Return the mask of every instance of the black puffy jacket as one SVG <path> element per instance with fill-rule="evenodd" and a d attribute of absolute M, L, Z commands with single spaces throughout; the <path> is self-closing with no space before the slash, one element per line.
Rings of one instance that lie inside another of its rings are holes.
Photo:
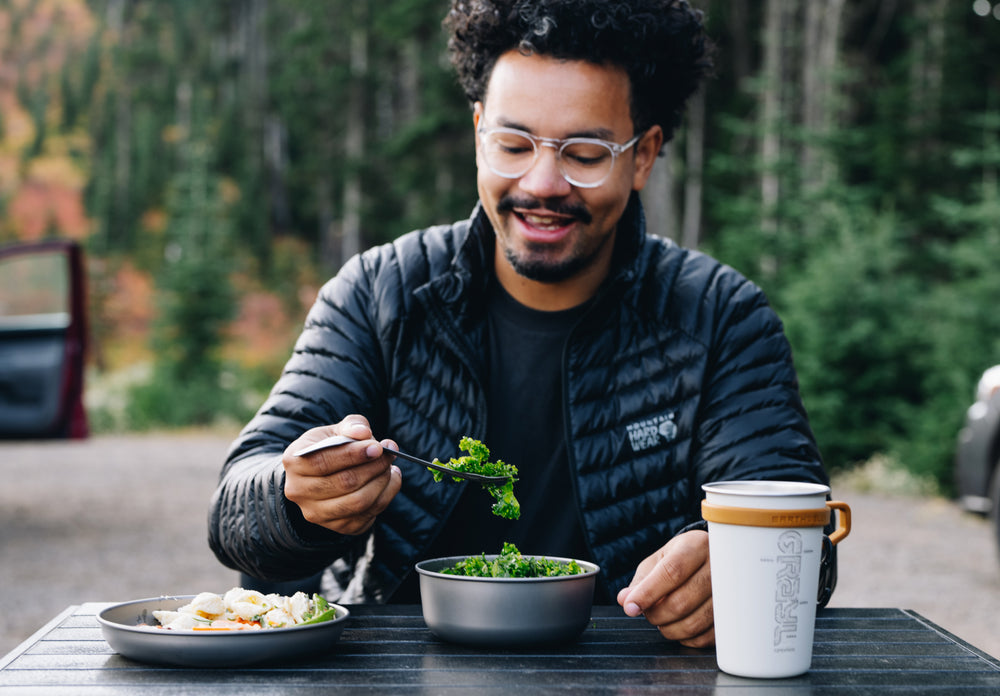
<path fill-rule="evenodd" d="M 469 221 L 413 232 L 354 257 L 322 289 L 287 366 L 266 402 L 232 446 L 210 511 L 209 542 L 221 562 L 254 576 L 276 580 L 309 576 L 327 567 L 323 589 L 340 602 L 385 602 L 445 526 L 462 487 L 434 483 L 430 474 L 418 468 L 405 468 L 402 489 L 368 534 L 349 538 L 305 522 L 297 506 L 284 498 L 281 452 L 307 429 L 337 422 L 352 412 L 367 416 L 377 437 L 392 437 L 404 451 L 453 453 L 462 435 L 483 440 L 488 417 L 483 377 L 487 369 L 485 287 L 492 268 L 493 232 L 480 206 Z M 789 347 L 780 322 L 759 289 L 735 271 L 702 254 L 646 234 L 639 198 L 634 195 L 619 226 L 612 271 L 588 312 L 574 328 L 564 350 L 565 430 L 552 436 L 567 439 L 574 494 L 587 545 L 611 597 L 629 581 L 639 562 L 700 516 L 701 483 L 719 480 L 764 478 L 828 482 L 800 400 Z"/>

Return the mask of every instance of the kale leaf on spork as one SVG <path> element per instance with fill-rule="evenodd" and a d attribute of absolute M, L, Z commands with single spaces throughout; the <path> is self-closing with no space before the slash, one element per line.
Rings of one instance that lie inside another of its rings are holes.
<path fill-rule="evenodd" d="M 447 462 L 442 462 L 436 458 L 432 462 L 456 471 L 479 474 L 487 476 L 506 477 L 506 482 L 502 485 L 484 485 L 485 489 L 491 494 L 496 501 L 492 507 L 492 512 L 499 517 L 512 520 L 520 518 L 520 505 L 513 492 L 513 485 L 517 478 L 517 468 L 500 460 L 495 462 L 489 461 L 490 451 L 482 442 L 466 436 L 460 440 L 459 448 L 469 454 L 456 458 L 452 458 Z M 430 469 L 436 482 L 442 481 L 448 475 L 438 470 Z M 462 479 L 451 477 L 456 481 L 462 481 Z"/>

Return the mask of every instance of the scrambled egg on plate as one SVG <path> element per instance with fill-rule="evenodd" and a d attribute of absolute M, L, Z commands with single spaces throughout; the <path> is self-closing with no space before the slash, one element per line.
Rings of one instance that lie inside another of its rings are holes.
<path fill-rule="evenodd" d="M 174 611 L 158 610 L 151 612 L 160 624 L 159 628 L 186 630 L 253 630 L 288 627 L 331 620 L 336 617 L 335 609 L 322 597 L 315 594 L 310 599 L 304 592 L 297 592 L 293 595 L 264 594 L 257 591 L 234 587 L 223 595 L 206 592 L 199 594 L 188 604 Z"/>

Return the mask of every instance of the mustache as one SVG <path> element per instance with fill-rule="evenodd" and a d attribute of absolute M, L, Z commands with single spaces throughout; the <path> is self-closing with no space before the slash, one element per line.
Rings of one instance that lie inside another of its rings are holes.
<path fill-rule="evenodd" d="M 503 213 L 513 212 L 515 208 L 526 210 L 534 210 L 543 208 L 554 213 L 574 218 L 585 224 L 592 223 L 592 216 L 582 204 L 556 203 L 549 205 L 545 204 L 541 201 L 532 199 L 518 199 L 512 196 L 503 196 L 497 204 L 497 211 Z"/>

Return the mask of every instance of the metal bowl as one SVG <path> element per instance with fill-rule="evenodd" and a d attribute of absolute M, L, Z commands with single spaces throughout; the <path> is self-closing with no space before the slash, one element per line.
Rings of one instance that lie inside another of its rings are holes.
<path fill-rule="evenodd" d="M 244 666 L 258 663 L 296 659 L 331 649 L 340 637 L 349 616 L 349 611 L 340 605 L 330 604 L 337 609 L 337 617 L 327 622 L 253 631 L 219 631 L 168 630 L 152 627 L 158 624 L 151 614 L 155 610 L 175 610 L 189 603 L 196 595 L 142 599 L 108 607 L 99 612 L 97 619 L 105 639 L 112 649 L 124 656 L 142 662 L 177 666 L 222 668 Z"/>
<path fill-rule="evenodd" d="M 576 561 L 586 572 L 576 575 L 539 578 L 486 578 L 451 575 L 438 572 L 468 558 L 463 555 L 422 561 L 416 565 L 419 579 L 423 617 L 432 633 L 446 641 L 479 646 L 516 646 L 566 642 L 577 639 L 590 621 L 598 565 L 584 561 Z M 568 562 L 573 559 L 545 557 L 555 561 Z M 497 555 L 486 555 L 487 560 L 494 560 Z"/>

